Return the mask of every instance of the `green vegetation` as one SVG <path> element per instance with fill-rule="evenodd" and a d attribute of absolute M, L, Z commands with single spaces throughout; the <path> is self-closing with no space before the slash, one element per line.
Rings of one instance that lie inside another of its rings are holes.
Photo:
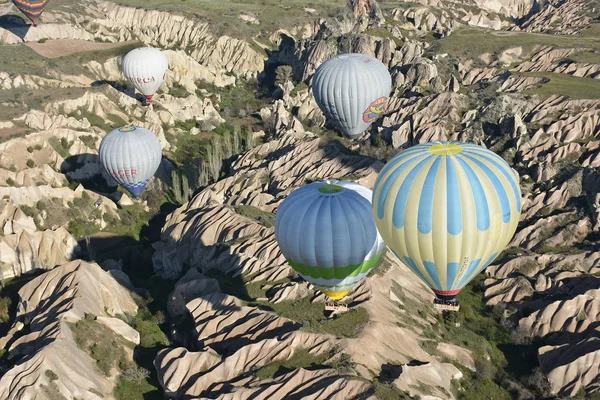
<path fill-rule="evenodd" d="M 575 62 L 581 63 L 600 64 L 600 54 L 599 52 L 595 52 L 583 51 L 585 52 L 580 52 L 573 55 L 569 57 L 569 58 Z"/>
<path fill-rule="evenodd" d="M 536 45 L 549 46 L 554 46 L 564 48 L 587 48 L 600 49 L 600 37 L 584 37 L 572 35 L 568 36 L 539 34 L 539 33 L 505 32 L 502 31 L 498 32 L 475 28 L 466 28 L 455 31 L 447 37 L 434 42 L 430 51 L 434 53 L 448 53 L 463 58 L 469 58 L 486 53 L 499 54 L 506 49 L 519 46 L 522 47 L 525 53 L 531 51 Z"/>
<path fill-rule="evenodd" d="M 235 207 L 236 213 L 245 217 L 258 221 L 262 225 L 268 228 L 275 226 L 275 215 L 269 212 L 264 211 L 259 208 L 253 206 L 247 205 L 239 205 Z"/>
<path fill-rule="evenodd" d="M 79 138 L 87 147 L 92 149 L 96 149 L 96 144 L 97 140 L 95 136 L 91 135 L 83 135 L 79 136 Z"/>
<path fill-rule="evenodd" d="M 0 322 L 5 323 L 10 321 L 10 317 L 9 312 L 11 305 L 11 299 L 8 297 L 0 297 Z"/>
<path fill-rule="evenodd" d="M 393 35 L 391 32 L 384 28 L 374 27 L 376 28 L 371 28 L 367 29 L 364 33 L 368 35 L 369 35 L 382 38 L 386 38 L 390 39 L 394 41 L 396 45 L 402 47 L 403 43 L 401 39 Z"/>
<path fill-rule="evenodd" d="M 33 168 L 35 167 L 35 163 L 33 159 L 29 159 L 28 158 L 27 163 L 26 163 L 29 168 Z"/>
<path fill-rule="evenodd" d="M 96 361 L 96 365 L 101 372 L 106 376 L 111 376 L 112 369 L 118 366 L 127 363 L 124 346 L 131 346 L 131 344 L 122 339 L 111 330 L 105 326 L 95 321 L 95 316 L 87 314 L 84 319 L 69 324 L 73 333 L 75 342 L 80 348 L 84 350 Z"/>
<path fill-rule="evenodd" d="M 52 381 L 58 380 L 59 379 L 57 375 L 51 370 L 46 370 L 45 373 L 46 377 L 47 377 Z"/>
<path fill-rule="evenodd" d="M 283 360 L 276 361 L 258 370 L 255 374 L 258 378 L 265 379 L 272 378 L 278 375 L 300 368 L 308 369 L 315 368 L 324 368 L 323 364 L 324 364 L 326 360 L 330 358 L 330 354 L 325 352 L 317 355 L 311 353 L 306 349 L 300 348 L 295 350 L 291 358 Z"/>
<path fill-rule="evenodd" d="M 324 303 L 318 302 L 311 302 L 311 296 L 298 300 L 288 300 L 277 303 L 272 303 L 256 299 L 266 297 L 265 282 L 250 282 L 251 277 L 243 278 L 239 276 L 233 276 L 221 273 L 217 270 L 206 270 L 203 275 L 217 280 L 222 291 L 238 298 L 248 305 L 255 306 L 271 311 L 282 317 L 287 318 L 302 325 L 301 329 L 309 332 L 330 334 L 340 337 L 356 337 L 360 331 L 369 321 L 368 312 L 363 308 L 357 307 L 335 318 L 325 318 Z M 269 286 L 290 281 L 289 278 L 276 282 L 269 282 Z"/>
<path fill-rule="evenodd" d="M 169 94 L 174 97 L 183 98 L 187 98 L 190 94 L 183 86 L 175 82 L 169 89 Z"/>
<path fill-rule="evenodd" d="M 341 10 L 344 4 L 344 0 L 314 0 L 307 2 L 300 0 L 287 0 L 283 2 L 276 0 L 228 0 L 222 1 L 200 0 L 188 0 L 181 2 L 176 2 L 164 0 L 117 0 L 116 3 L 132 7 L 142 7 L 148 9 L 152 9 L 175 12 L 181 14 L 198 16 L 200 20 L 211 24 L 211 30 L 218 35 L 227 35 L 240 38 L 250 38 L 264 32 L 265 36 L 281 27 L 288 27 L 295 26 L 312 21 L 319 16 L 335 15 Z M 237 18 L 241 14 L 254 15 L 258 17 L 261 25 L 252 25 Z M 312 14 L 304 10 L 305 7 L 311 7 L 318 10 L 318 14 Z"/>
<path fill-rule="evenodd" d="M 136 323 L 134 327 L 140 334 L 140 345 L 143 347 L 154 347 L 162 345 L 168 345 L 168 340 L 165 334 L 161 330 L 157 323 L 152 320 L 141 320 Z"/>
<path fill-rule="evenodd" d="M 458 298 L 460 305 L 460 312 L 446 312 L 437 315 L 438 324 L 423 326 L 423 335 L 431 340 L 424 342 L 424 347 L 435 354 L 436 350 L 435 343 L 439 341 L 452 343 L 470 350 L 475 362 L 476 374 L 457 364 L 466 378 L 460 381 L 463 390 L 456 390 L 457 399 L 473 400 L 483 398 L 506 399 L 513 398 L 502 382 L 506 380 L 528 386 L 537 393 L 541 391 L 539 382 L 531 384 L 537 363 L 537 344 L 516 344 L 516 335 L 507 322 L 500 309 L 486 306 L 482 297 L 484 276 L 480 275 L 460 292 Z"/>
<path fill-rule="evenodd" d="M 385 384 L 376 379 L 372 382 L 374 387 L 374 393 L 375 397 L 379 400 L 408 400 L 412 398 L 406 393 L 396 388 L 396 386 L 392 384 Z"/>
<path fill-rule="evenodd" d="M 114 395 L 117 400 L 136 400 L 163 399 L 162 395 L 158 392 L 156 387 L 145 381 L 139 383 L 120 379 L 117 384 L 114 390 Z"/>
<path fill-rule="evenodd" d="M 596 99 L 600 98 L 600 80 L 589 78 L 576 77 L 567 74 L 563 74 L 546 72 L 532 72 L 528 73 L 518 73 L 518 75 L 539 77 L 546 78 L 547 82 L 543 83 L 540 87 L 524 91 L 525 94 L 552 95 L 557 94 L 567 96 L 573 99 Z"/>

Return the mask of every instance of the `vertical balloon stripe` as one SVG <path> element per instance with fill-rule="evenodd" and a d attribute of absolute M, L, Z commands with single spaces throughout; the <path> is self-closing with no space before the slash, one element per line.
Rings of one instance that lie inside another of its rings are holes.
<path fill-rule="evenodd" d="M 461 277 L 459 282 L 456 286 L 456 288 L 461 288 L 465 286 L 475 275 L 474 273 L 478 270 L 478 266 L 480 265 L 481 261 L 481 259 L 475 259 L 470 262 L 468 268 L 466 269 Z"/>
<path fill-rule="evenodd" d="M 468 178 L 471 185 L 471 191 L 474 198 L 476 208 L 477 224 L 478 230 L 483 231 L 487 230 L 490 225 L 490 218 L 487 200 L 483 187 L 478 177 L 473 170 L 464 160 L 457 156 L 457 160 L 460 164 L 467 175 Z"/>
<path fill-rule="evenodd" d="M 389 192 L 397 177 L 404 171 L 413 164 L 415 160 L 421 159 L 426 156 L 418 153 L 415 157 L 407 159 L 404 163 L 400 165 L 387 177 L 380 190 L 382 191 L 378 195 L 379 199 L 377 203 L 378 215 L 379 218 L 383 218 L 385 210 L 385 203 L 388 197 Z M 384 171 L 382 171 L 379 176 L 381 177 Z"/>
<path fill-rule="evenodd" d="M 516 204 L 517 204 L 517 210 L 520 214 L 521 210 L 521 192 L 518 186 L 518 182 L 512 172 L 512 168 L 502 159 L 499 157 L 491 157 L 487 154 L 480 152 L 472 152 L 478 157 L 480 157 L 491 163 L 503 174 L 510 184 L 512 189 Z"/>
<path fill-rule="evenodd" d="M 407 256 L 402 257 L 397 254 L 394 250 L 391 251 L 401 260 L 403 260 L 404 264 L 417 274 L 421 280 L 425 282 L 429 287 L 435 287 L 435 284 L 431 276 L 423 272 L 417 265 L 413 259 Z"/>
<path fill-rule="evenodd" d="M 486 176 L 491 182 L 498 197 L 500 203 L 502 219 L 505 223 L 510 221 L 511 217 L 511 208 L 507 193 L 503 184 L 497 176 L 482 162 L 476 158 L 471 156 L 467 154 L 465 157 L 475 164 L 483 171 Z"/>
<path fill-rule="evenodd" d="M 462 216 L 461 195 L 458 180 L 456 174 L 454 157 L 446 157 L 446 164 L 447 196 L 447 231 L 452 235 L 457 235 L 462 232 Z"/>
<path fill-rule="evenodd" d="M 438 276 L 438 272 L 436 266 L 434 262 L 424 261 L 423 264 L 429 275 L 431 277 L 435 284 L 434 288 L 441 290 L 442 290 L 443 287 L 440 281 Z"/>
<path fill-rule="evenodd" d="M 399 190 L 394 203 L 393 218 L 392 216 L 393 223 L 396 228 L 403 228 L 406 216 L 406 207 L 411 186 L 418 175 L 427 163 L 431 160 L 433 156 L 427 156 L 412 169 L 410 171 L 406 178 L 403 182 Z"/>
<path fill-rule="evenodd" d="M 434 192 L 438 169 L 441 158 L 437 157 L 430 168 L 425 179 L 421 196 L 419 203 L 418 216 L 418 228 L 421 233 L 426 234 L 431 233 L 433 222 L 433 208 Z"/>
<path fill-rule="evenodd" d="M 450 262 L 448 263 L 447 264 L 447 282 L 444 288 L 446 290 L 450 288 L 454 288 L 454 283 L 456 279 L 457 274 L 459 267 L 459 263 L 457 262 Z"/>

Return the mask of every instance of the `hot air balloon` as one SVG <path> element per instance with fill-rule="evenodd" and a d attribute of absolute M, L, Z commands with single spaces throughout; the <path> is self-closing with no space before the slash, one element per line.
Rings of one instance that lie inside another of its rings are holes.
<path fill-rule="evenodd" d="M 158 48 L 144 47 L 131 50 L 124 58 L 122 64 L 122 71 L 126 78 L 134 85 L 136 89 L 144 95 L 149 102 L 163 82 L 169 66 L 166 56 Z"/>
<path fill-rule="evenodd" d="M 38 21 L 46 6 L 49 0 L 12 0 L 13 4 L 26 16 L 31 20 L 34 26 L 37 26 Z"/>
<path fill-rule="evenodd" d="M 275 235 L 281 251 L 289 263 L 296 272 L 331 299 L 338 300 L 347 295 L 355 285 L 365 277 L 377 262 L 385 246 L 377 230 L 371 214 L 371 190 L 353 182 L 332 180 L 312 183 L 293 191 L 279 206 L 276 217 Z"/>
<path fill-rule="evenodd" d="M 138 196 L 144 189 L 159 167 L 162 156 L 162 147 L 156 135 L 146 128 L 135 126 L 125 126 L 113 130 L 106 135 L 100 143 L 99 154 L 101 163 L 108 173 L 134 196 Z"/>
<path fill-rule="evenodd" d="M 313 94 L 318 105 L 328 119 L 335 124 L 342 133 L 352 138 L 356 138 L 368 128 L 385 110 L 392 85 L 391 77 L 386 66 L 376 58 L 362 54 L 353 53 L 339 55 L 328 60 L 318 67 L 313 78 L 312 85 Z"/>
<path fill-rule="evenodd" d="M 500 157 L 488 149 L 472 144 L 457 142 L 432 142 L 418 145 L 401 152 L 391 159 L 382 169 L 374 186 L 373 215 L 379 231 L 388 246 L 402 262 L 434 291 L 437 304 L 455 303 L 457 294 L 476 276 L 492 262 L 511 240 L 517 228 L 521 211 L 521 197 L 518 174 Z"/>

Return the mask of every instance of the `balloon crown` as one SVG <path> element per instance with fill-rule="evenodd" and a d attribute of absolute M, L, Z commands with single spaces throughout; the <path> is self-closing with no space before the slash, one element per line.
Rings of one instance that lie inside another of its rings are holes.
<path fill-rule="evenodd" d="M 338 185 L 332 184 L 326 184 L 324 185 L 319 187 L 318 190 L 320 193 L 327 194 L 332 194 L 337 193 L 343 190 L 343 187 Z"/>
<path fill-rule="evenodd" d="M 436 144 L 430 147 L 429 150 L 432 154 L 448 156 L 455 155 L 460 153 L 464 150 L 460 145 L 452 143 L 439 143 L 441 144 Z"/>
<path fill-rule="evenodd" d="M 131 132 L 137 129 L 136 128 L 136 127 L 132 125 L 126 125 L 128 126 L 124 126 L 118 129 L 119 132 Z"/>

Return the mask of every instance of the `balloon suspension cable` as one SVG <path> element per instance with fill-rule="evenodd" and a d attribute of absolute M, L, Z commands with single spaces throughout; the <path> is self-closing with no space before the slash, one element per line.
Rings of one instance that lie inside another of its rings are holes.
<path fill-rule="evenodd" d="M 437 297 L 433 300 L 434 308 L 440 310 L 455 311 L 459 311 L 460 307 L 460 306 L 459 302 L 455 299 L 449 300 L 438 299 Z"/>

